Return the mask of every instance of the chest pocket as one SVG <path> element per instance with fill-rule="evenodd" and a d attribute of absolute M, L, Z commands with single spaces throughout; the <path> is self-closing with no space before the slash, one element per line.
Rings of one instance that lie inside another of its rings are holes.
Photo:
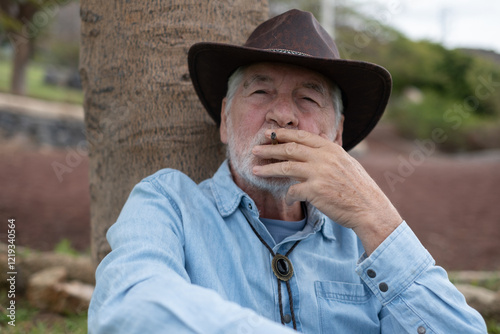
<path fill-rule="evenodd" d="M 381 306 L 372 293 L 362 284 L 328 281 L 315 281 L 315 289 L 319 310 L 321 326 L 321 333 L 332 333 L 371 334 L 380 333 L 380 324 L 378 315 L 380 311 Z"/>

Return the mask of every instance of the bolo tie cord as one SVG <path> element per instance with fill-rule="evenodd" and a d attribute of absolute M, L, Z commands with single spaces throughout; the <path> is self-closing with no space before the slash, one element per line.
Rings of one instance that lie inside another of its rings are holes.
<path fill-rule="evenodd" d="M 293 301 L 291 289 L 290 284 L 288 279 L 285 282 L 287 289 L 289 300 L 291 316 L 294 330 L 297 330 L 295 317 L 293 305 Z M 284 316 L 282 300 L 281 285 L 281 281 L 279 277 L 277 277 L 278 289 L 279 306 L 281 323 L 284 325 L 285 324 L 284 320 Z M 276 255 L 272 249 L 263 239 L 251 224 L 249 220 L 247 220 L 252 230 L 261 242 L 268 250 L 274 258 Z M 301 240 L 297 240 L 290 249 L 285 255 L 287 258 L 289 255 L 295 248 Z"/>

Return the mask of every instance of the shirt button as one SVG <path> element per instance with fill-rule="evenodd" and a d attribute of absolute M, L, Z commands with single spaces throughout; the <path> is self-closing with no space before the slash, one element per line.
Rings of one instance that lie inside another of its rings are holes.
<path fill-rule="evenodd" d="M 291 315 L 289 314 L 285 314 L 283 318 L 283 321 L 286 323 L 290 323 L 292 319 L 291 320 Z"/>
<path fill-rule="evenodd" d="M 380 291 L 385 292 L 389 291 L 388 290 L 388 285 L 384 282 L 383 282 L 379 284 L 379 287 Z"/>
<path fill-rule="evenodd" d="M 376 272 L 374 270 L 370 269 L 368 269 L 367 272 L 368 277 L 373 278 L 377 277 L 376 276 Z"/>
<path fill-rule="evenodd" d="M 250 203 L 249 202 L 248 207 L 251 211 L 253 208 L 252 204 Z"/>
<path fill-rule="evenodd" d="M 419 326 L 417 330 L 417 333 L 420 334 L 425 334 L 426 332 L 426 331 L 425 327 L 421 326 Z"/>

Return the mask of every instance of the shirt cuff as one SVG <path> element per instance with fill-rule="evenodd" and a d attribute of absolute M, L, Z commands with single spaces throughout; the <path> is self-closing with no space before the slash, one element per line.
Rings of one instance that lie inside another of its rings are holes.
<path fill-rule="evenodd" d="M 415 280 L 425 269 L 434 264 L 434 260 L 430 254 L 423 246 L 404 220 L 384 241 L 368 258 L 365 253 L 360 259 L 356 268 L 356 272 L 379 300 L 384 305 L 390 302 L 410 285 L 415 281 Z"/>

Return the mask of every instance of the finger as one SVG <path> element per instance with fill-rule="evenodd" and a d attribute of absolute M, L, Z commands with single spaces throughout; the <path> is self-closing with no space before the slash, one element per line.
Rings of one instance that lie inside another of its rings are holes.
<path fill-rule="evenodd" d="M 263 159 L 290 160 L 297 161 L 305 161 L 313 159 L 313 153 L 309 147 L 295 143 L 294 141 L 289 143 L 284 143 L 277 145 L 258 145 L 252 148 L 252 153 L 256 156 Z"/>
<path fill-rule="evenodd" d="M 304 145 L 317 148 L 324 146 L 330 140 L 326 140 L 320 136 L 307 131 L 301 130 L 296 130 L 281 128 L 279 129 L 270 129 L 265 132 L 265 136 L 270 140 L 273 133 L 277 134 L 276 135 L 276 139 L 279 143 L 283 143 L 294 142 Z"/>
<path fill-rule="evenodd" d="M 309 200 L 305 194 L 306 194 L 307 185 L 304 183 L 298 183 L 289 187 L 289 188 L 285 197 L 286 204 L 290 206 L 294 203 L 298 201 L 304 202 L 308 202 Z"/>
<path fill-rule="evenodd" d="M 310 176 L 310 172 L 307 168 L 307 164 L 302 162 L 292 161 L 283 161 L 264 165 L 260 166 L 254 166 L 253 171 L 254 175 L 262 177 L 286 177 L 291 178 L 297 181 L 305 181 Z"/>

